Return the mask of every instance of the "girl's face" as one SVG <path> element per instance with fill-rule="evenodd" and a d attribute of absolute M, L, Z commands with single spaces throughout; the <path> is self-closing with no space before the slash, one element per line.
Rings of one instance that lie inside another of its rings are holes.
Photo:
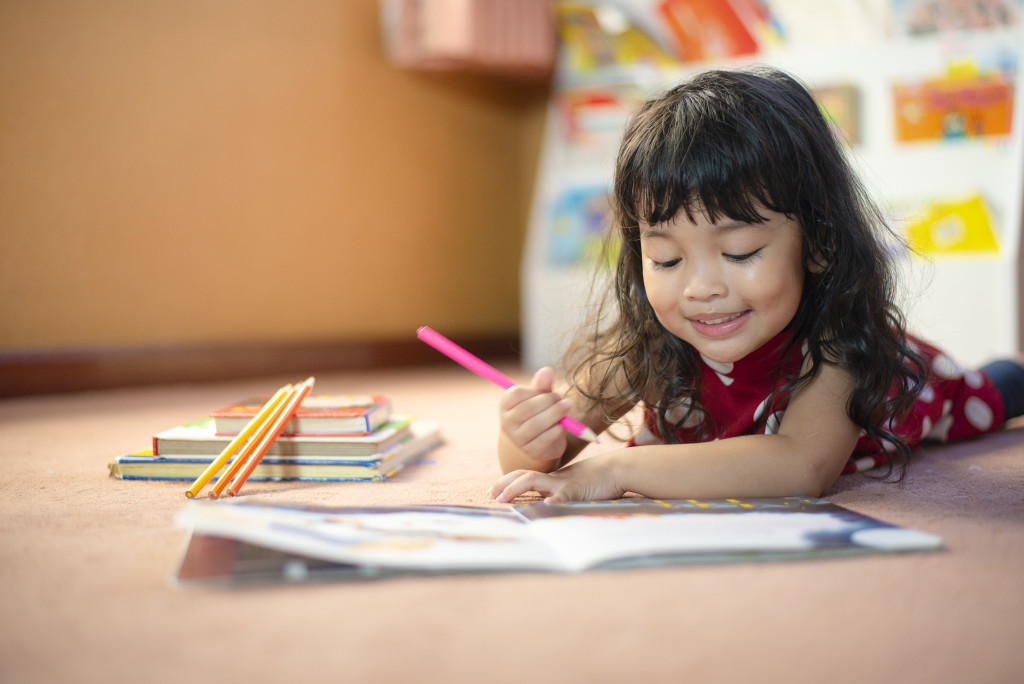
<path fill-rule="evenodd" d="M 700 212 L 694 214 L 695 222 L 691 222 L 683 210 L 666 223 L 640 226 L 644 281 L 647 297 L 661 324 L 670 332 L 691 345 L 706 358 L 719 363 L 731 363 L 743 358 L 782 331 L 794 317 L 800 303 L 805 272 L 799 223 L 783 215 L 760 208 L 758 212 L 768 220 L 751 225 L 722 216 L 716 225 Z"/>

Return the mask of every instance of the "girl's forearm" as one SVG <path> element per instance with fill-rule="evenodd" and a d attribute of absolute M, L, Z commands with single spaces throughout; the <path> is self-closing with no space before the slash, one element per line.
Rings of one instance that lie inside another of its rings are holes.
<path fill-rule="evenodd" d="M 693 498 L 702 499 L 799 495 L 819 496 L 832 485 L 841 472 L 849 454 L 829 454 L 810 451 L 788 436 L 776 434 L 747 436 L 697 444 L 643 446 L 626 448 L 608 456 L 615 459 L 615 476 L 623 490 L 654 498 Z"/>
<path fill-rule="evenodd" d="M 498 443 L 498 455 L 500 467 L 503 473 L 521 469 L 549 472 L 558 468 L 561 463 L 561 459 L 547 460 L 540 460 L 532 457 L 517 447 L 502 430 L 499 434 Z"/>

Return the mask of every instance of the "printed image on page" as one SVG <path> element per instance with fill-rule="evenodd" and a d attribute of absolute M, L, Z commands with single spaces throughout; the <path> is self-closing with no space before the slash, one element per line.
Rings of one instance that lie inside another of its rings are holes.
<path fill-rule="evenodd" d="M 528 525 L 512 510 L 448 506 L 427 506 L 319 509 L 311 508 L 192 502 L 179 515 L 177 523 L 200 534 L 223 536 L 260 546 L 333 562 L 392 569 L 443 569 L 451 571 L 553 569 L 557 567 L 551 552 L 528 535 Z"/>

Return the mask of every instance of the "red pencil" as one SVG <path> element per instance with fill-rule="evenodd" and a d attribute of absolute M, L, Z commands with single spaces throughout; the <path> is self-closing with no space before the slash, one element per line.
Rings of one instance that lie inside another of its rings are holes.
<path fill-rule="evenodd" d="M 236 478 L 227 491 L 230 496 L 235 496 L 258 464 L 268 449 L 278 437 L 303 400 L 311 391 L 315 382 L 314 378 L 310 377 L 295 388 L 293 395 L 288 398 L 283 409 L 277 416 L 272 425 L 255 448 L 242 471 Z"/>

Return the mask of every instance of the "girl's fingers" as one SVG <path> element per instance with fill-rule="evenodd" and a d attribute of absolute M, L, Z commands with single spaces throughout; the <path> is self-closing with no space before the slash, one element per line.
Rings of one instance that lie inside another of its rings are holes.
<path fill-rule="evenodd" d="M 535 471 L 519 470 L 508 473 L 504 476 L 490 489 L 489 494 L 497 501 L 503 503 L 511 502 L 517 497 L 532 491 L 548 497 L 552 492 L 551 485 L 557 481 L 552 475 Z"/>
<path fill-rule="evenodd" d="M 532 451 L 545 451 L 561 446 L 559 453 L 565 448 L 562 442 L 565 438 L 559 422 L 569 411 L 569 403 L 553 393 L 534 396 L 522 402 L 502 414 L 500 420 L 502 429 L 514 443 L 524 450 Z"/>
<path fill-rule="evenodd" d="M 545 497 L 545 502 L 554 503 L 565 501 L 613 499 L 624 495 L 626 490 L 617 483 L 614 474 L 616 459 L 614 455 L 602 455 L 569 465 L 549 473 L 527 470 L 519 470 L 508 473 L 498 480 L 488 493 L 498 502 L 507 503 L 528 492 L 536 492 Z"/>
<path fill-rule="evenodd" d="M 553 390 L 554 373 L 552 368 L 548 367 L 541 367 L 534 375 L 531 381 L 531 387 L 535 390 L 546 393 Z"/>

